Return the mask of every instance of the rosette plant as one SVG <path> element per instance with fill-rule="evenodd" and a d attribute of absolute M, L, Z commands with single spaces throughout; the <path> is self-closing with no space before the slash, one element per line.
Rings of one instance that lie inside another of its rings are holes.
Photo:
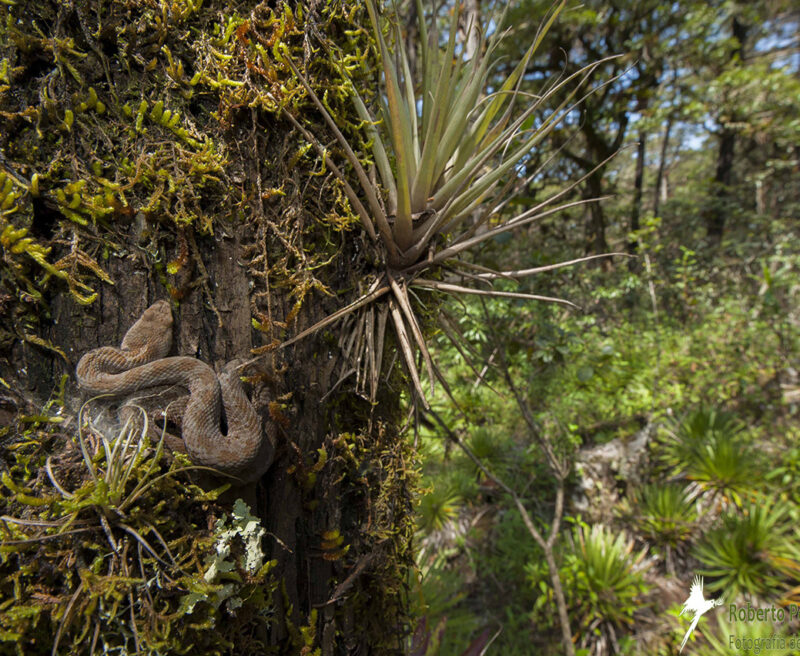
<path fill-rule="evenodd" d="M 430 356 L 412 298 L 412 289 L 570 303 L 561 299 L 493 288 L 493 282 L 501 278 L 512 280 L 596 257 L 592 256 L 547 266 L 511 271 L 494 271 L 467 260 L 465 255 L 485 241 L 585 201 L 562 202 L 583 177 L 517 215 L 504 212 L 515 193 L 526 182 L 519 175 L 533 150 L 541 145 L 579 101 L 585 81 L 599 62 L 571 75 L 543 83 L 540 94 L 524 93 L 520 87 L 528 65 L 551 25 L 564 7 L 564 1 L 553 7 L 524 56 L 504 79 L 497 81 L 498 47 L 506 35 L 503 12 L 490 22 L 491 30 L 479 29 L 479 44 L 471 54 L 456 41 L 460 16 L 457 2 L 445 37 L 439 34 L 434 16 L 429 30 L 421 2 L 417 2 L 420 42 L 417 80 L 412 73 L 396 10 L 390 10 L 383 21 L 374 0 L 366 2 L 380 68 L 380 89 L 371 107 L 352 82 L 342 57 L 340 69 L 348 84 L 371 151 L 357 153 L 295 63 L 288 62 L 335 137 L 358 183 L 355 187 L 318 138 L 286 110 L 285 115 L 308 140 L 341 183 L 352 208 L 379 254 L 380 269 L 370 287 L 356 300 L 283 344 L 287 345 L 346 316 L 353 316 L 352 329 L 343 331 L 342 347 L 355 365 L 357 378 L 374 399 L 380 370 L 386 324 L 390 316 L 411 380 L 421 402 L 426 403 L 415 355 L 418 348 L 431 386 L 442 378 Z"/>

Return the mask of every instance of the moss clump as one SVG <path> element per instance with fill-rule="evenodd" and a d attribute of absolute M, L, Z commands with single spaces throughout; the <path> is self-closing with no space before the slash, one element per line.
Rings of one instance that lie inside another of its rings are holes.
<path fill-rule="evenodd" d="M 343 433 L 331 439 L 328 448 L 330 454 L 329 465 L 321 473 L 322 489 L 346 489 L 349 502 L 343 509 L 339 526 L 331 526 L 319 536 L 323 558 L 339 563 L 333 594 L 334 599 L 351 597 L 346 612 L 359 619 L 353 634 L 369 637 L 368 643 L 379 653 L 401 653 L 407 630 L 407 589 L 408 571 L 413 565 L 412 541 L 415 529 L 412 492 L 415 488 L 419 472 L 415 452 L 407 441 L 398 437 L 396 430 L 387 425 L 376 425 L 371 435 Z M 393 623 L 387 624 L 387 618 L 392 618 Z M 347 618 L 342 619 L 347 627 Z"/>
<path fill-rule="evenodd" d="M 230 517 L 215 501 L 222 488 L 207 493 L 191 482 L 191 469 L 177 459 L 165 464 L 161 451 L 129 423 L 110 435 L 88 425 L 79 430 L 77 439 L 70 439 L 57 407 L 51 406 L 35 417 L 19 416 L 5 442 L 3 457 L 11 466 L 2 476 L 1 496 L 3 541 L 0 558 L 0 650 L 26 654 L 48 654 L 57 647 L 78 655 L 118 649 L 121 653 L 229 653 L 234 643 L 246 653 L 263 652 L 273 613 L 272 594 L 278 585 L 271 573 L 274 563 L 264 560 L 261 544 L 263 530 L 241 499 L 235 503 Z"/>
<path fill-rule="evenodd" d="M 287 60 L 303 68 L 316 91 L 349 134 L 358 135 L 358 121 L 350 121 L 349 84 L 340 73 L 345 65 L 352 75 L 368 75 L 370 46 L 365 31 L 351 28 L 362 9 L 335 5 L 311 8 L 251 2 L 236 5 L 188 0 L 113 1 L 100 6 L 53 1 L 0 3 L 0 115 L 6 128 L 0 134 L 0 287 L 23 311 L 8 333 L 18 339 L 48 313 L 48 299 L 64 284 L 75 301 L 86 304 L 95 300 L 98 285 L 111 283 L 102 260 L 143 252 L 177 301 L 191 288 L 200 284 L 214 307 L 203 267 L 187 272 L 200 258 L 185 256 L 196 235 L 209 237 L 238 220 L 249 225 L 247 266 L 256 284 L 253 309 L 259 329 L 273 334 L 276 323 L 257 306 L 270 287 L 289 286 L 296 304 L 283 326 L 295 318 L 310 290 L 331 294 L 331 287 L 318 272 L 331 267 L 342 252 L 341 234 L 357 223 L 339 181 L 331 178 L 303 138 L 278 124 L 281 113 L 286 110 L 325 134 Z M 298 192 L 314 221 L 298 221 Z M 318 53 L 334 47 L 333 39 L 345 44 L 321 57 Z M 320 43 L 312 49 L 310 35 Z M 269 243 L 281 244 L 271 253 Z"/>

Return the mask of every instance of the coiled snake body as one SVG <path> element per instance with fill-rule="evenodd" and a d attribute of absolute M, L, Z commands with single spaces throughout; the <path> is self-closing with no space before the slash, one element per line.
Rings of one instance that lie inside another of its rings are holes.
<path fill-rule="evenodd" d="M 228 365 L 219 378 L 209 365 L 197 359 L 185 356 L 165 357 L 171 346 L 173 320 L 169 302 L 162 300 L 151 305 L 127 332 L 120 347 L 100 347 L 85 354 L 78 363 L 76 370 L 79 385 L 90 393 L 120 396 L 163 385 L 179 385 L 188 389 L 189 395 L 182 421 L 182 438 L 189 456 L 194 464 L 208 466 L 249 482 L 257 480 L 270 466 L 274 453 L 274 437 L 270 432 L 265 439 L 260 419 L 250 403 L 232 366 Z M 223 434 L 220 427 L 221 410 L 220 398 L 224 406 L 227 423 L 227 434 Z"/>

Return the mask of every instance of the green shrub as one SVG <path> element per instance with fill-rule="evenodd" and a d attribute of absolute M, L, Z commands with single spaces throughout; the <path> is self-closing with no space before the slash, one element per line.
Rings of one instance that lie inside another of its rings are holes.
<path fill-rule="evenodd" d="M 783 447 L 780 452 L 779 460 L 773 468 L 764 476 L 771 486 L 776 487 L 781 492 L 785 493 L 795 506 L 793 520 L 800 520 L 800 444 L 800 429 L 794 428 L 787 431 Z"/>
<path fill-rule="evenodd" d="M 417 570 L 410 583 L 412 608 L 410 612 L 427 626 L 435 627 L 432 637 L 437 644 L 430 653 L 440 656 L 460 655 L 468 644 L 470 638 L 481 628 L 481 618 L 464 602 L 467 595 L 463 579 L 464 573 L 452 561 L 456 553 L 454 549 L 446 549 L 420 559 Z"/>
<path fill-rule="evenodd" d="M 661 436 L 657 458 L 663 465 L 677 473 L 683 472 L 702 455 L 710 438 L 718 435 L 733 439 L 740 435 L 744 427 L 734 414 L 713 408 L 701 407 L 688 412 L 679 419 L 674 420 L 665 427 L 665 434 Z"/>
<path fill-rule="evenodd" d="M 687 477 L 693 481 L 698 494 L 706 495 L 713 499 L 718 499 L 725 505 L 732 503 L 739 507 L 760 487 L 764 473 L 761 461 L 761 454 L 738 440 L 731 439 L 719 434 L 712 433 L 711 438 L 687 469 Z"/>
<path fill-rule="evenodd" d="M 446 523 L 456 517 L 463 502 L 461 495 L 451 488 L 438 486 L 433 488 L 421 498 L 418 510 L 418 526 L 425 534 L 441 529 Z"/>
<path fill-rule="evenodd" d="M 694 636 L 702 635 L 705 641 L 691 647 L 691 653 L 697 656 L 728 656 L 733 653 L 747 656 L 761 654 L 772 656 L 785 656 L 796 653 L 795 649 L 788 648 L 790 641 L 783 626 L 767 622 L 738 622 L 732 623 L 727 620 L 725 612 L 718 612 L 704 629 L 699 627 Z"/>
<path fill-rule="evenodd" d="M 599 524 L 591 527 L 581 521 L 573 530 L 571 545 L 565 549 L 559 572 L 569 611 L 571 625 L 580 646 L 590 649 L 590 653 L 611 653 L 611 644 L 622 644 L 634 621 L 634 613 L 644 605 L 643 596 L 650 589 L 643 576 L 649 565 L 645 560 L 646 549 L 634 553 L 634 541 L 625 534 Z M 555 606 L 547 567 L 540 561 L 528 566 L 528 575 L 541 593 L 534 605 L 534 620 L 539 626 L 548 621 L 556 627 Z"/>
<path fill-rule="evenodd" d="M 633 508 L 631 515 L 632 524 L 640 535 L 645 536 L 650 543 L 666 549 L 675 549 L 688 540 L 692 534 L 697 516 L 696 506 L 684 486 L 676 483 L 646 485 L 634 492 L 632 496 Z"/>
<path fill-rule="evenodd" d="M 744 425 L 735 415 L 714 409 L 701 408 L 688 413 L 682 420 L 675 422 L 660 442 L 656 458 L 670 470 L 673 475 L 684 477 L 692 481 L 693 496 L 703 496 L 712 501 L 720 501 L 724 507 L 732 503 L 741 507 L 745 500 L 752 497 L 763 479 L 764 474 L 761 455 L 752 445 L 744 432 Z"/>
<path fill-rule="evenodd" d="M 785 589 L 789 573 L 797 568 L 798 545 L 792 524 L 789 520 L 790 506 L 786 502 L 763 499 L 748 505 L 740 511 L 732 510 L 721 517 L 721 524 L 707 533 L 693 552 L 703 568 L 698 572 L 713 579 L 706 587 L 711 591 L 723 591 L 727 599 L 733 599 L 741 594 L 763 598 L 773 597 Z"/>

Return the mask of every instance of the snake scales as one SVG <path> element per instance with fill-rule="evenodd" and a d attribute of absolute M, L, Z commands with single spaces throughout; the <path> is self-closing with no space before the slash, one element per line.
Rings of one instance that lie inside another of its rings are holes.
<path fill-rule="evenodd" d="M 229 365 L 219 377 L 209 365 L 195 358 L 186 356 L 166 357 L 171 346 L 173 319 L 169 303 L 163 299 L 150 306 L 126 333 L 120 348 L 107 346 L 91 350 L 81 358 L 76 369 L 79 385 L 90 393 L 120 396 L 163 385 L 178 385 L 188 389 L 189 395 L 182 421 L 182 438 L 189 456 L 194 464 L 211 467 L 249 482 L 257 480 L 270 466 L 274 453 L 274 437 L 270 432 L 265 438 L 260 419 L 247 398 L 235 370 Z M 221 411 L 220 399 L 224 407 L 227 424 L 226 435 L 220 429 Z"/>

